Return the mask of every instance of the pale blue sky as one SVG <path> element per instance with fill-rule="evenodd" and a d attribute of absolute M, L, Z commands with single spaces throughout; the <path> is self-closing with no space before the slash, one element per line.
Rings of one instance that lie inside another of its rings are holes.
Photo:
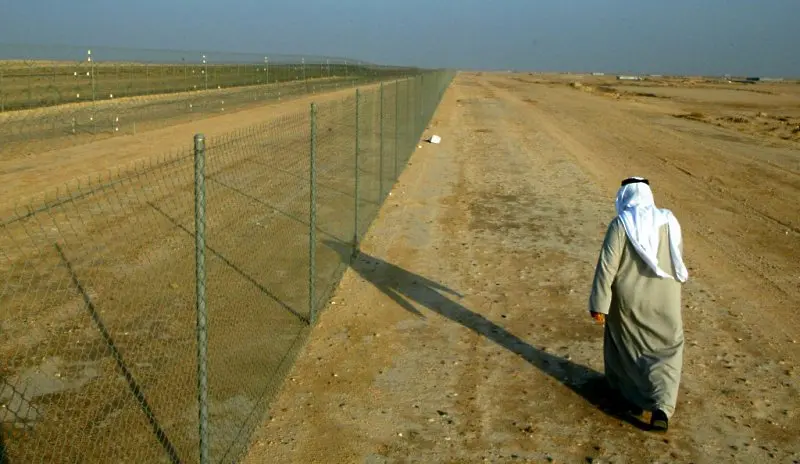
<path fill-rule="evenodd" d="M 592 71 L 695 74 L 735 74 L 773 76 L 800 76 L 800 0 L 495 0 L 227 0 L 0 0 L 0 42 L 130 47 L 346 56 L 378 63 L 439 67 L 574 71 Z"/>

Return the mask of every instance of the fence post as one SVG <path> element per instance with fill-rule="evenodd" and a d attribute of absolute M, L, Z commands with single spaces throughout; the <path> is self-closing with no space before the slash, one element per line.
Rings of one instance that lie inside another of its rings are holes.
<path fill-rule="evenodd" d="M 315 325 L 317 318 L 317 310 L 315 289 L 316 269 L 316 232 L 317 210 L 316 197 L 317 192 L 316 177 L 317 123 L 316 119 L 317 115 L 317 107 L 316 103 L 311 103 L 310 164 L 310 188 L 309 231 L 309 311 L 310 325 Z"/>
<path fill-rule="evenodd" d="M 208 342 L 206 296 L 205 247 L 205 216 L 206 212 L 205 163 L 205 138 L 203 134 L 196 134 L 194 138 L 195 180 L 195 221 L 196 267 L 197 357 L 199 420 L 200 464 L 209 464 L 208 422 L 207 384 L 207 356 Z"/>
<path fill-rule="evenodd" d="M 394 148 L 394 178 L 395 183 L 398 179 L 398 150 L 399 128 L 399 85 L 399 81 L 395 80 L 395 123 Z"/>
<path fill-rule="evenodd" d="M 412 126 L 412 133 L 413 131 L 412 140 L 414 147 L 411 152 L 412 154 L 417 147 L 419 140 L 418 128 L 419 124 L 418 112 L 419 110 L 419 101 L 418 94 L 419 92 L 418 77 L 414 77 L 413 103 Z"/>
<path fill-rule="evenodd" d="M 383 176 L 384 170 L 384 85 L 381 81 L 380 88 L 380 103 L 379 107 L 380 113 L 380 118 L 379 129 L 380 133 L 379 154 L 380 157 L 379 162 L 379 194 L 378 203 L 380 204 L 384 197 L 384 180 Z"/>
<path fill-rule="evenodd" d="M 354 188 L 355 205 L 354 218 L 355 222 L 354 227 L 354 235 L 353 244 L 354 248 L 353 252 L 355 257 L 359 249 L 359 168 L 359 159 L 360 145 L 359 141 L 360 123 L 359 111 L 360 103 L 360 90 L 356 88 L 355 129 L 355 160 L 354 164 L 355 168 L 354 175 L 355 175 Z"/>
<path fill-rule="evenodd" d="M 420 102 L 420 135 L 424 134 L 425 129 L 427 124 L 426 115 L 427 108 L 425 106 L 425 84 L 424 73 L 420 77 L 420 90 L 419 94 Z"/>
<path fill-rule="evenodd" d="M 412 78 L 408 77 L 406 79 L 407 106 L 406 113 L 407 125 L 406 129 L 408 141 L 407 139 L 406 143 L 410 151 L 408 153 L 408 157 L 413 152 L 415 145 L 413 141 L 413 115 L 412 102 L 411 79 Z M 404 164 L 405 162 L 408 160 L 404 160 Z"/>
<path fill-rule="evenodd" d="M 424 85 L 424 73 L 420 77 L 420 84 L 418 93 L 419 103 L 419 112 L 418 133 L 421 138 L 426 128 L 427 121 L 425 119 L 425 110 L 426 112 L 424 97 L 425 88 Z"/>

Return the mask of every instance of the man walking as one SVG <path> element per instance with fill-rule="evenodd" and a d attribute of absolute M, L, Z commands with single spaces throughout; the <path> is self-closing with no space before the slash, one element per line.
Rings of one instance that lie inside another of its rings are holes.
<path fill-rule="evenodd" d="M 681 374 L 684 341 L 681 312 L 681 284 L 689 278 L 682 257 L 683 245 L 679 223 L 669 210 L 656 208 L 648 180 L 635 177 L 623 181 L 616 198 L 617 216 L 609 225 L 597 264 L 589 304 L 589 311 L 594 319 L 605 324 L 604 339 L 604 361 L 606 378 L 610 386 L 629 402 L 645 410 L 652 411 L 651 429 L 665 432 L 675 410 Z"/>

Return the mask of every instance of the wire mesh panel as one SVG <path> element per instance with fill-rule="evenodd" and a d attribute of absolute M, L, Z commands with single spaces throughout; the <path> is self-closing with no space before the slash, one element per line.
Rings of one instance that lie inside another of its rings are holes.
<path fill-rule="evenodd" d="M 207 296 L 209 336 L 208 343 L 210 456 L 213 462 L 230 462 L 246 449 L 253 429 L 260 421 L 267 403 L 304 338 L 308 327 L 308 236 L 309 160 L 308 156 L 309 118 L 306 113 L 280 118 L 271 124 L 212 141 L 208 144 L 207 199 Z"/>
<path fill-rule="evenodd" d="M 355 90 L 349 96 L 205 143 L 202 150 L 184 152 L 144 163 L 131 169 L 72 184 L 47 197 L 42 204 L 18 209 L 0 222 L 0 351 L 5 362 L 0 368 L 0 454 L 7 462 L 198 462 L 202 455 L 210 462 L 235 462 L 247 449 L 251 436 L 307 335 L 318 310 L 324 306 L 398 175 L 412 154 L 452 75 L 443 72 Z M 256 69 L 230 67 L 220 79 L 257 78 Z M 158 70 L 181 86 L 179 68 Z"/>
<path fill-rule="evenodd" d="M 189 236 L 176 227 L 191 218 L 192 198 L 191 157 L 182 153 L 165 160 L 140 166 L 136 170 L 69 186 L 50 198 L 44 209 L 22 209 L 2 224 L 0 304 L 4 309 L 0 345 L 5 362 L 0 387 L 3 434 L 15 433 L 18 438 L 4 443 L 9 462 L 170 462 L 194 455 L 197 425 L 194 410 L 193 276 L 192 243 Z"/>
<path fill-rule="evenodd" d="M 379 171 L 381 176 L 381 199 L 383 201 L 391 190 L 397 177 L 399 166 L 394 162 L 397 158 L 399 145 L 398 134 L 398 108 L 397 106 L 399 98 L 398 88 L 395 82 L 383 84 L 383 91 L 381 107 L 380 126 L 381 139 L 380 150 L 380 154 L 381 158 Z"/>
<path fill-rule="evenodd" d="M 407 100 L 407 119 L 406 123 L 408 130 L 408 144 L 407 148 L 401 157 L 401 163 L 405 165 L 416 148 L 418 140 L 417 125 L 417 114 L 418 108 L 417 93 L 418 89 L 414 78 L 410 78 L 406 80 L 407 90 L 406 98 Z"/>
<path fill-rule="evenodd" d="M 359 182 L 360 186 L 358 235 L 363 236 L 380 208 L 381 201 L 380 180 L 380 93 L 378 88 L 368 88 L 360 93 L 358 129 L 359 147 Z"/>
<path fill-rule="evenodd" d="M 356 191 L 356 178 L 357 174 L 356 153 L 357 148 L 356 131 L 358 122 L 357 118 L 355 90 L 351 96 L 319 105 L 317 112 L 317 145 L 316 200 L 317 224 L 316 267 L 315 285 L 317 289 L 315 305 L 322 306 L 327 300 L 346 268 L 353 250 L 356 233 L 355 223 L 356 219 L 355 206 L 361 194 Z"/>

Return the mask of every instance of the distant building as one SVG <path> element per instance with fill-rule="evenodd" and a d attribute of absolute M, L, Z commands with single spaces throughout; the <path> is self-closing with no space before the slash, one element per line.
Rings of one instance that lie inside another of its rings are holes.
<path fill-rule="evenodd" d="M 640 81 L 643 79 L 639 76 L 633 76 L 623 75 L 619 75 L 618 77 L 617 75 L 617 80 L 623 80 L 636 81 Z"/>
<path fill-rule="evenodd" d="M 603 76 L 606 74 L 602 72 L 593 72 L 592 75 L 595 76 Z"/>

